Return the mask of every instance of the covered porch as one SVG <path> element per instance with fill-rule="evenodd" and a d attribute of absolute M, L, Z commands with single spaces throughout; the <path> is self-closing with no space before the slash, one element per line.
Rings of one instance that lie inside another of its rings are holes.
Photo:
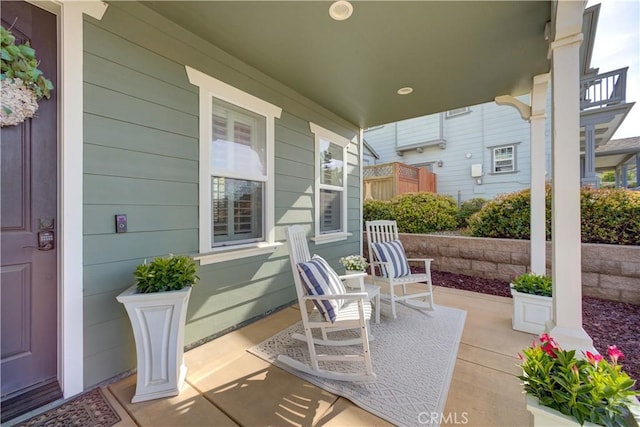
<path fill-rule="evenodd" d="M 314 180 L 299 180 L 306 188 L 286 189 L 285 173 L 307 169 L 290 161 L 302 147 L 311 160 L 309 124 L 319 122 L 353 142 L 351 197 L 345 229 L 355 247 L 361 242 L 361 212 L 354 204 L 361 199 L 362 130 L 366 127 L 491 100 L 498 96 L 515 96 L 530 92 L 535 85 L 542 94 L 550 73 L 553 95 L 554 161 L 554 288 L 556 310 L 554 334 L 565 347 L 590 348 L 590 341 L 581 327 L 580 287 L 579 172 L 579 93 L 578 62 L 584 2 L 562 0 L 546 2 L 358 2 L 352 19 L 341 23 L 328 18 L 328 2 L 254 2 L 249 9 L 244 2 L 85 2 L 63 2 L 61 16 L 64 83 L 62 172 L 64 196 L 60 206 L 67 214 L 60 247 L 63 254 L 60 314 L 60 377 L 65 398 L 79 393 L 84 389 L 131 367 L 124 358 L 132 352 L 122 332 L 127 326 L 112 301 L 138 258 L 157 254 L 145 234 L 129 235 L 144 247 L 122 260 L 118 249 L 124 239 L 105 252 L 101 243 L 110 229 L 89 228 L 92 217 L 83 205 L 104 205 L 105 212 L 124 203 L 141 203 L 127 192 L 105 202 L 97 190 L 107 188 L 93 177 L 114 183 L 111 175 L 124 174 L 127 181 L 140 182 L 135 154 L 119 154 L 130 161 L 125 171 L 101 170 L 105 167 L 119 168 L 121 161 L 103 162 L 93 145 L 83 140 L 83 130 L 113 141 L 112 132 L 100 133 L 103 118 L 126 123 L 136 114 L 136 129 L 144 128 L 143 151 L 156 139 L 146 131 L 152 125 L 171 135 L 187 133 L 194 148 L 201 141 L 196 120 L 201 116 L 194 87 L 185 79 L 185 66 L 205 70 L 222 82 L 283 106 L 285 113 L 280 120 L 272 162 L 281 174 L 270 178 L 272 209 L 266 214 L 270 227 L 269 240 L 276 248 L 282 227 L 301 221 L 313 227 L 312 206 L 303 207 Z M 237 293 L 244 299 L 233 307 L 222 306 L 224 298 L 215 298 L 214 267 L 205 270 L 212 285 L 200 299 L 204 314 L 190 325 L 191 343 L 226 328 L 214 314 L 225 311 L 253 309 L 273 285 L 282 285 L 272 274 L 288 274 L 282 263 L 282 250 L 269 260 L 275 272 L 262 270 L 264 263 L 255 261 L 256 272 Z M 173 231 L 173 223 L 159 226 L 158 238 L 174 252 L 197 252 L 207 234 L 193 216 L 183 230 Z M 205 208 L 207 204 L 198 201 L 196 167 L 185 168 L 189 183 L 162 187 L 163 198 L 171 187 L 175 197 L 189 196 L 188 205 Z M 241 251 L 230 251 L 216 260 L 229 268 L 244 262 Z M 532 104 L 528 111 L 537 135 L 547 112 Z M 144 85 L 102 71 L 104 60 L 124 74 L 134 74 Z M 189 92 L 183 108 L 168 93 L 178 84 Z M 470 317 L 466 323 L 487 331 L 489 338 L 497 334 L 489 323 Z M 263 311 L 287 303 L 285 286 L 269 304 Z M 94 319 L 91 307 L 107 304 L 112 311 Z M 232 352 L 225 349 L 213 368 L 220 369 Z M 150 73 L 168 73 L 153 81 L 159 85 L 146 87 Z M 183 160 L 185 144 L 175 144 L 180 150 L 167 157 Z M 244 313 L 230 320 L 232 327 L 254 315 Z M 160 167 L 148 169 L 154 189 Z M 83 19 L 88 3 L 101 10 Z M 532 156 L 534 169 L 542 173 L 544 162 Z M 106 335 L 114 337 L 109 343 L 86 339 Z M 189 155 L 192 162 L 208 158 L 192 150 Z M 184 393 L 174 409 L 188 408 Z M 503 355 L 510 358 L 523 345 L 519 343 Z M 89 299 L 86 291 L 96 282 L 95 298 Z M 109 271 L 103 284 L 88 273 L 97 275 Z M 173 234 L 181 234 L 183 246 L 174 245 Z M 170 127 L 159 117 L 158 108 L 171 121 Z M 197 383 L 197 368 L 191 368 L 192 382 Z M 128 100 L 130 91 L 145 102 Z M 102 226 L 112 219 L 105 214 L 98 223 Z M 75 191 L 71 191 L 70 182 L 83 183 Z M 229 337 L 244 336 L 241 329 Z M 87 106 L 73 104 L 83 98 Z M 85 230 L 70 225 L 85 224 Z M 179 191 L 187 185 L 191 192 Z M 90 161 L 82 162 L 83 152 Z"/>
<path fill-rule="evenodd" d="M 135 391 L 136 376 L 132 375 L 105 387 L 107 393 L 122 419 L 116 426 L 197 425 L 223 425 L 227 426 L 282 425 L 387 426 L 388 422 L 354 405 L 348 400 L 325 391 L 249 353 L 248 349 L 299 320 L 300 314 L 296 306 L 291 306 L 242 328 L 185 353 L 185 361 L 189 369 L 183 391 L 177 397 L 133 404 L 129 403 Z M 441 425 L 461 424 L 503 426 L 528 426 L 530 414 L 525 410 L 525 399 L 520 382 L 516 377 L 519 373 L 517 353 L 531 343 L 535 336 L 511 329 L 511 299 L 507 298 L 434 286 L 436 304 L 467 310 L 467 316 L 444 411 L 441 415 Z M 383 322 L 394 321 L 384 317 Z"/>

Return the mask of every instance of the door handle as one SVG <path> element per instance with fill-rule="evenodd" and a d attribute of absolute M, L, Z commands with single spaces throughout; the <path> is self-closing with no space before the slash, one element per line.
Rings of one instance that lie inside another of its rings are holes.
<path fill-rule="evenodd" d="M 36 249 L 40 251 L 48 251 L 54 249 L 54 231 L 40 231 L 37 233 L 38 245 L 36 246 L 29 245 L 21 247 L 24 249 Z"/>

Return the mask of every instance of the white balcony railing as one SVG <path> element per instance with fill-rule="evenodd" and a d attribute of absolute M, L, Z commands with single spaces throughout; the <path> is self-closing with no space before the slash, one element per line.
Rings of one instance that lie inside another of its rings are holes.
<path fill-rule="evenodd" d="M 626 77 L 628 67 L 605 73 L 592 77 L 581 79 L 580 98 L 580 108 L 583 110 L 594 108 L 602 108 L 608 106 L 625 103 L 626 91 Z"/>

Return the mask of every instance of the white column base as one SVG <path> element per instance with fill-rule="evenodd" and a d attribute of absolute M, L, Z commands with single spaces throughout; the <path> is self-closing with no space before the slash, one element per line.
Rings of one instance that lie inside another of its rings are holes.
<path fill-rule="evenodd" d="M 595 354 L 597 352 L 593 345 L 593 341 L 583 328 L 570 328 L 557 326 L 553 320 L 549 320 L 546 325 L 546 331 L 560 346 L 564 350 L 588 351 Z M 581 355 L 577 353 L 576 356 L 580 357 Z"/>

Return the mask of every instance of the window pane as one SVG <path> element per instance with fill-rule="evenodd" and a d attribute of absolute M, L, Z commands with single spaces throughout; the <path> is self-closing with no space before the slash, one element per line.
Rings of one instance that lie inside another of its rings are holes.
<path fill-rule="evenodd" d="M 509 147 L 505 148 L 495 149 L 495 159 L 498 160 L 511 159 L 513 156 L 513 149 L 512 147 Z"/>
<path fill-rule="evenodd" d="M 229 173 L 251 175 L 261 175 L 266 177 L 266 118 L 252 112 L 217 99 L 213 99 L 211 163 L 212 170 L 218 173 Z"/>
<path fill-rule="evenodd" d="M 212 239 L 214 247 L 224 245 L 228 242 L 237 243 L 241 241 L 249 242 L 263 239 L 263 200 L 264 186 L 263 182 L 234 179 L 212 176 L 212 205 L 213 227 Z"/>
<path fill-rule="evenodd" d="M 342 223 L 341 218 L 342 192 L 338 191 L 321 189 L 320 192 L 320 234 L 335 232 L 340 232 Z"/>
<path fill-rule="evenodd" d="M 508 146 L 494 149 L 494 172 L 511 172 L 515 170 L 514 161 L 514 146 Z"/>
<path fill-rule="evenodd" d="M 332 143 L 323 139 L 320 139 L 320 147 L 319 158 L 321 171 L 320 178 L 322 184 L 337 186 L 343 186 L 343 147 Z"/>

